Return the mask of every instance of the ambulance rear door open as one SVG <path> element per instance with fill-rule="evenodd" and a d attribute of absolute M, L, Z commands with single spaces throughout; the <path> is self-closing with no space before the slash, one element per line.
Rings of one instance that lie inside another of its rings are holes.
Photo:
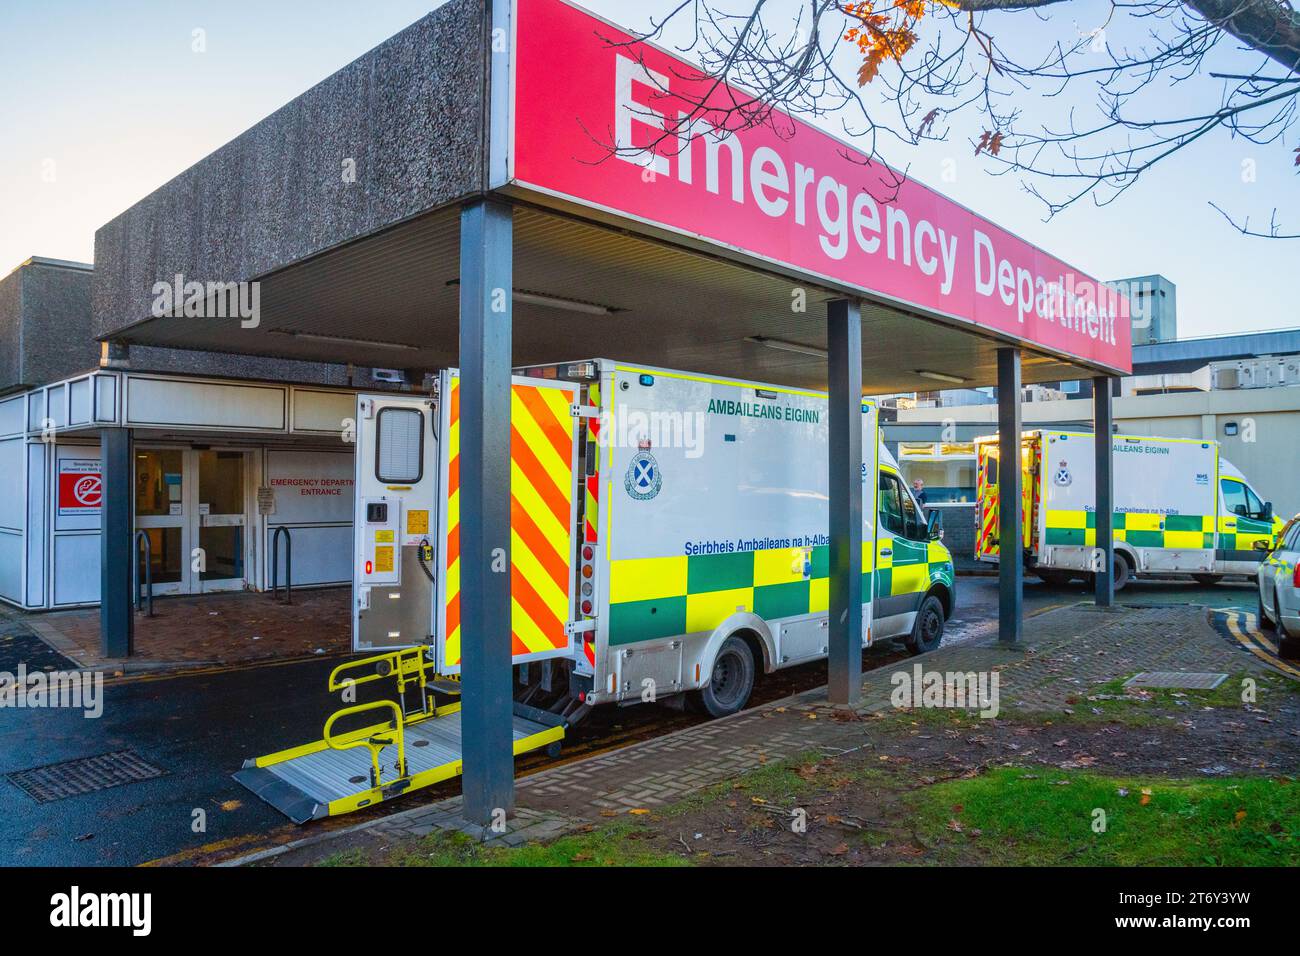
<path fill-rule="evenodd" d="M 424 644 L 432 645 L 439 675 L 454 676 L 460 673 L 462 626 L 460 591 L 460 409 L 458 372 L 441 372 L 437 403 L 424 396 L 363 395 L 358 398 L 356 473 L 357 487 L 353 629 L 353 650 L 365 652 Z M 578 385 L 561 381 L 514 377 L 511 400 L 511 534 L 512 643 L 514 664 L 571 656 L 573 645 L 577 505 Z"/>
<path fill-rule="evenodd" d="M 511 535 L 512 657 L 515 664 L 572 656 L 580 638 L 570 633 L 575 617 L 577 534 L 578 419 L 579 385 L 565 381 L 516 376 L 512 380 L 511 411 Z M 439 565 L 441 569 L 434 617 L 438 673 L 452 676 L 460 673 L 462 628 L 473 628 L 474 622 L 462 619 L 460 596 L 460 404 L 458 371 L 442 372 L 439 394 L 447 397 L 440 411 L 440 432 L 445 438 L 440 453 L 440 484 L 447 492 L 439 497 Z"/>
<path fill-rule="evenodd" d="M 359 394 L 356 415 L 354 574 L 352 613 L 352 650 L 366 653 L 429 643 L 431 636 L 432 610 L 437 578 L 436 561 L 440 432 L 437 403 L 428 396 Z"/>

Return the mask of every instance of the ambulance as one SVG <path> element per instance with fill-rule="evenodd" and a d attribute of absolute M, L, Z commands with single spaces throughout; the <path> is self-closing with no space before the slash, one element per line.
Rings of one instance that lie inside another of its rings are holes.
<path fill-rule="evenodd" d="M 1113 439 L 1113 498 L 1114 585 L 1120 590 L 1136 575 L 1188 574 L 1209 586 L 1229 574 L 1253 575 L 1284 524 L 1212 441 L 1115 435 Z M 1022 498 L 1021 557 L 1026 567 L 1048 583 L 1062 584 L 1079 577 L 1087 578 L 1099 569 L 1100 553 L 1096 548 L 1094 439 L 1091 433 L 1042 430 L 1024 433 L 1021 444 Z M 1000 559 L 998 474 L 999 444 L 996 436 L 976 439 L 977 559 L 996 563 Z"/>
<path fill-rule="evenodd" d="M 679 702 L 715 718 L 743 709 L 759 675 L 824 658 L 828 651 L 829 560 L 828 401 L 823 393 L 597 359 L 517 369 L 511 396 L 511 575 L 516 754 L 544 748 L 556 753 L 565 730 L 596 706 Z M 460 773 L 459 684 L 463 640 L 478 639 L 460 607 L 460 380 L 456 370 L 446 370 L 432 394 L 361 394 L 357 403 L 353 647 L 366 656 L 339 666 L 328 682 L 332 693 L 376 680 L 397 681 L 396 698 L 350 705 L 329 718 L 322 740 L 248 762 L 236 778 L 299 822 L 359 808 Z M 879 440 L 877 409 L 865 400 L 861 407 L 863 446 L 863 646 L 895 639 L 917 654 L 937 648 L 956 602 L 954 567 L 936 518 L 927 520 Z"/>

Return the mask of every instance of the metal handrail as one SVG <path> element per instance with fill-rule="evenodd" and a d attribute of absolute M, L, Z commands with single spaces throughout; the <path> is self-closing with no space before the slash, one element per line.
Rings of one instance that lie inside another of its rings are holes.
<path fill-rule="evenodd" d="M 377 788 L 393 783 L 408 776 L 404 744 L 404 718 L 400 707 L 392 701 L 385 700 L 345 708 L 335 713 L 326 721 L 323 732 L 324 743 L 330 748 L 339 751 L 362 746 L 368 747 L 371 759 L 371 786 Z M 386 709 L 392 712 L 392 739 L 381 737 L 382 731 L 365 738 L 344 742 L 336 740 L 332 734 L 333 724 L 342 717 L 376 709 Z M 379 756 L 384 748 L 396 743 L 398 756 L 395 768 L 398 775 L 394 780 L 384 781 Z"/>
<path fill-rule="evenodd" d="M 279 600 L 279 583 L 278 579 L 279 561 L 279 540 L 282 532 L 286 538 L 285 560 L 285 603 L 292 604 L 292 537 L 290 529 L 283 525 L 276 528 L 272 540 L 271 578 L 273 599 Z"/>
<path fill-rule="evenodd" d="M 377 680 L 395 679 L 398 698 L 402 703 L 403 712 L 410 719 L 428 715 L 434 711 L 433 702 L 429 696 L 428 689 L 433 665 L 430 658 L 431 648 L 422 645 L 393 651 L 357 660 L 344 662 L 336 667 L 329 676 L 328 687 L 329 692 L 338 692 Z M 418 713 L 406 713 L 406 693 L 409 685 L 415 685 L 420 691 L 420 709 Z M 361 676 L 355 677 L 341 675 L 358 670 L 366 672 Z"/>
<path fill-rule="evenodd" d="M 137 530 L 133 538 L 133 572 L 132 576 L 133 590 L 133 607 L 136 612 L 140 611 L 143 603 L 147 608 L 147 617 L 154 617 L 152 580 L 151 539 L 145 530 Z M 145 598 L 142 603 L 140 589 L 140 544 L 143 540 Z"/>

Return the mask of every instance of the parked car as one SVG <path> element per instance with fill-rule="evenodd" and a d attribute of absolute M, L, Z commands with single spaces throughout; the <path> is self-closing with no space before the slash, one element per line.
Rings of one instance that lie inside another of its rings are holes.
<path fill-rule="evenodd" d="M 1258 598 L 1258 620 L 1261 630 L 1276 630 L 1280 651 L 1286 657 L 1300 657 L 1300 515 L 1291 519 L 1274 541 L 1274 546 L 1257 570 Z"/>

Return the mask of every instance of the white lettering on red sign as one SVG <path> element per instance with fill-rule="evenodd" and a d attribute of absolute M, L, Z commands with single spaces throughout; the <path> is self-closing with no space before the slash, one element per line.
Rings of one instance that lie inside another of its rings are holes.
<path fill-rule="evenodd" d="M 1026 342 L 1123 371 L 1131 370 L 1129 302 L 1118 290 L 1087 276 L 913 179 L 902 177 L 807 123 L 776 111 L 763 123 L 724 130 L 711 124 L 737 123 L 733 108 L 746 94 L 718 83 L 678 58 L 644 43 L 559 0 L 519 0 L 513 176 L 515 183 L 695 236 L 759 257 L 1013 336 Z M 564 50 L 565 74 L 578 82 L 555 83 L 555 50 Z M 599 130 L 612 130 L 613 144 L 600 142 Z"/>

